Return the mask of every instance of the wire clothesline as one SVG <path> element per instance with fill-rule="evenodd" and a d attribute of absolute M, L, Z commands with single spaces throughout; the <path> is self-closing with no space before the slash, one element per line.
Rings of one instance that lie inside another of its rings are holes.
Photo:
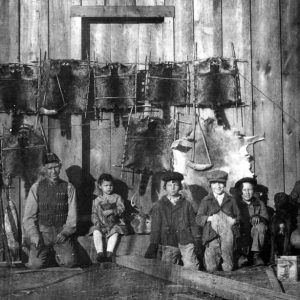
<path fill-rule="evenodd" d="M 271 102 L 279 109 L 290 118 L 294 120 L 294 122 L 300 125 L 300 122 L 297 120 L 296 120 L 294 116 L 293 116 L 289 113 L 284 110 L 282 106 L 276 103 L 272 98 L 268 96 L 261 90 L 256 86 L 253 83 L 253 82 L 248 79 L 239 72 L 239 75 L 253 87 L 267 99 Z"/>

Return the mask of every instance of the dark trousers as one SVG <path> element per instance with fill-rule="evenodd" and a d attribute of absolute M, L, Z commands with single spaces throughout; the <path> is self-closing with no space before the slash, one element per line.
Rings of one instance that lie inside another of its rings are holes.
<path fill-rule="evenodd" d="M 28 267 L 34 269 L 44 268 L 53 266 L 57 265 L 63 267 L 68 267 L 70 268 L 76 265 L 76 255 L 73 241 L 71 239 L 67 239 L 64 243 L 58 244 L 53 243 L 51 240 L 47 239 L 49 237 L 45 234 L 43 234 L 44 242 L 44 246 L 40 249 L 36 249 L 35 245 L 31 245 L 29 255 Z"/>

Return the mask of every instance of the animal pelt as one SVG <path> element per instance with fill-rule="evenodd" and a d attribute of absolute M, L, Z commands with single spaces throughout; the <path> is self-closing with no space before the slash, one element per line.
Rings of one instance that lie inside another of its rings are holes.
<path fill-rule="evenodd" d="M 228 59 L 217 57 L 215 58 L 210 58 L 195 64 L 194 69 L 195 76 L 194 80 L 195 90 L 195 95 L 196 103 L 198 107 L 207 107 L 211 108 L 222 107 L 230 106 L 237 103 L 238 99 L 237 95 L 238 91 L 237 88 L 236 79 L 238 75 L 238 71 L 234 63 L 233 59 Z"/>
<path fill-rule="evenodd" d="M 148 214 L 144 214 L 140 212 L 131 215 L 131 219 L 130 224 L 136 234 L 150 234 L 151 232 L 151 220 L 149 215 Z"/>
<path fill-rule="evenodd" d="M 88 103 L 88 98 L 90 79 L 90 67 L 87 62 L 74 60 L 47 60 L 49 61 L 44 61 L 41 70 L 41 84 L 39 102 L 39 106 L 49 110 L 54 110 L 58 111 L 62 109 L 67 113 L 72 114 L 80 113 L 86 111 Z"/>
<path fill-rule="evenodd" d="M 136 65 L 132 65 L 126 66 L 119 63 L 112 63 L 104 66 L 97 65 L 97 64 L 93 66 L 94 76 L 95 93 L 94 97 L 95 101 L 95 106 L 100 109 L 106 111 L 124 111 L 135 104 L 136 90 L 136 84 L 135 75 L 137 71 Z M 104 98 L 106 97 L 117 97 L 115 98 Z"/>
<path fill-rule="evenodd" d="M 2 64 L 0 67 L 0 111 L 4 112 L 8 112 L 11 110 L 21 112 L 36 112 L 37 105 L 38 91 L 38 68 L 32 66 L 17 64 Z"/>
<path fill-rule="evenodd" d="M 25 190 L 27 194 L 31 185 L 37 180 L 41 170 L 43 153 L 46 151 L 46 147 L 44 143 L 43 137 L 38 133 L 34 131 L 29 127 L 23 126 L 16 135 L 5 135 L 3 139 L 2 160 L 3 170 L 4 176 L 9 174 L 13 177 L 16 176 L 20 176 L 24 180 L 25 184 Z"/>
<path fill-rule="evenodd" d="M 296 228 L 296 221 L 293 217 L 293 212 L 295 208 L 291 200 L 290 196 L 282 192 L 275 194 L 274 199 L 275 209 L 276 209 L 275 213 L 272 217 L 270 222 L 271 240 L 271 254 L 270 259 L 273 263 L 275 259 L 275 255 L 291 255 L 291 246 L 290 239 L 292 231 Z"/>
<path fill-rule="evenodd" d="M 149 117 L 142 119 L 134 119 L 130 122 L 128 130 L 128 143 L 126 151 L 126 157 L 124 162 L 124 166 L 132 169 L 136 172 L 147 173 L 155 173 L 171 169 L 171 164 L 172 156 L 170 147 L 174 139 L 175 131 L 175 127 L 173 123 L 168 125 L 164 120 L 154 117 Z"/>
<path fill-rule="evenodd" d="M 212 110 L 210 109 L 201 110 L 201 125 L 206 142 L 212 165 L 214 169 L 221 169 L 229 173 L 227 184 L 228 187 L 233 186 L 238 179 L 245 177 L 253 177 L 251 161 L 252 158 L 247 151 L 247 146 L 264 139 L 257 136 L 249 137 L 238 134 L 234 130 L 226 129 L 222 126 L 219 126 Z M 175 148 L 173 144 L 173 151 L 180 152 L 175 154 L 174 155 L 174 170 L 186 175 L 185 179 L 188 185 L 196 184 L 208 188 L 208 183 L 206 177 L 208 170 L 200 171 L 194 170 L 187 165 L 187 161 L 192 159 L 194 141 L 189 141 L 191 137 L 190 135 L 183 139 L 179 140 Z M 203 138 L 199 128 L 197 126 L 195 136 L 195 156 L 194 161 L 199 164 L 205 164 L 209 163 L 207 154 Z"/>
<path fill-rule="evenodd" d="M 188 104 L 187 89 L 187 64 L 161 63 L 160 64 L 150 63 L 149 66 L 149 77 L 147 85 L 147 97 L 149 101 L 166 110 L 172 105 L 184 105 Z"/>

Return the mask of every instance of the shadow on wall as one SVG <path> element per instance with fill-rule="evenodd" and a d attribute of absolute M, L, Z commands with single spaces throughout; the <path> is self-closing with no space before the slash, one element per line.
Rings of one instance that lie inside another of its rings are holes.
<path fill-rule="evenodd" d="M 91 221 L 91 217 L 92 203 L 95 197 L 94 193 L 95 187 L 95 178 L 89 173 L 83 171 L 81 167 L 77 165 L 73 165 L 66 169 L 66 173 L 69 180 L 74 186 L 76 190 L 77 198 L 77 202 L 78 220 L 77 229 L 78 235 L 85 235 L 88 231 L 92 224 Z"/>

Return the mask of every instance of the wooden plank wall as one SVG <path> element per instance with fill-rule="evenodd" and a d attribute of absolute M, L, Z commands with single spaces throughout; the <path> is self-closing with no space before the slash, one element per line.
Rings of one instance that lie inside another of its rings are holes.
<path fill-rule="evenodd" d="M 266 141 L 254 145 L 255 169 L 259 182 L 269 187 L 271 204 L 275 192 L 284 190 L 289 193 L 295 181 L 300 176 L 299 127 L 300 116 L 299 87 L 299 49 L 300 45 L 298 16 L 300 7 L 297 0 L 252 0 L 128 0 L 124 1 L 118 0 L 23 0 L 2 0 L 0 4 L 0 62 L 19 61 L 26 62 L 38 59 L 40 50 L 48 53 L 49 58 L 71 58 L 78 59 L 88 56 L 99 61 L 144 62 L 146 57 L 154 61 L 164 60 L 181 61 L 194 57 L 203 58 L 222 55 L 227 57 L 232 55 L 231 43 L 234 43 L 236 56 L 248 62 L 239 63 L 242 100 L 246 105 L 242 108 L 227 109 L 225 113 L 230 126 L 247 135 L 257 134 L 265 136 Z M 76 166 L 85 170 L 95 179 L 103 172 L 110 172 L 117 177 L 121 177 L 120 169 L 111 166 L 121 163 L 125 130 L 122 123 L 118 129 L 114 125 L 112 114 L 106 113 L 102 122 L 95 120 L 87 120 L 82 116 L 71 116 L 71 141 L 61 135 L 59 121 L 54 119 L 44 120 L 48 133 L 51 149 L 59 155 L 63 161 L 62 177 L 67 178 L 65 171 L 71 166 Z M 175 18 L 165 18 L 164 22 L 152 24 L 134 22 L 91 24 L 86 28 L 79 17 L 70 18 L 70 5 L 175 5 Z M 133 194 L 140 177 L 127 174 L 123 179 Z M 1 125 L 10 117 L 1 115 Z M 188 110 L 183 110 L 188 120 L 191 116 Z M 89 30 L 82 35 L 82 28 Z M 281 106 L 287 114 L 282 113 Z M 252 79 L 255 87 L 251 86 Z"/>

